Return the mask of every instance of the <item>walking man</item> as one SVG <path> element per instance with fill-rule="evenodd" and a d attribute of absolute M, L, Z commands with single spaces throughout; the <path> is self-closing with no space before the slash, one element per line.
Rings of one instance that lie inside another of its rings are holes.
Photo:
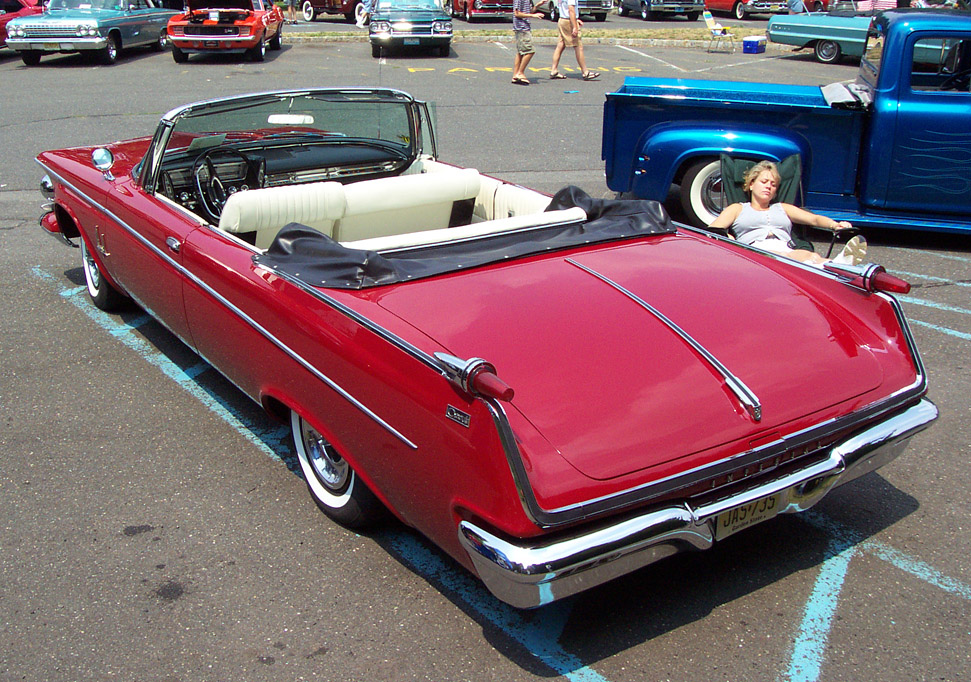
<path fill-rule="evenodd" d="M 583 23 L 579 18 L 577 9 L 576 0 L 557 0 L 557 10 L 559 14 L 558 25 L 559 38 L 554 51 L 550 79 L 563 79 L 567 76 L 558 72 L 558 67 L 561 56 L 566 47 L 573 47 L 578 65 L 581 71 L 583 80 L 587 81 L 599 78 L 600 73 L 588 70 L 585 62 L 580 34 L 580 30 Z"/>

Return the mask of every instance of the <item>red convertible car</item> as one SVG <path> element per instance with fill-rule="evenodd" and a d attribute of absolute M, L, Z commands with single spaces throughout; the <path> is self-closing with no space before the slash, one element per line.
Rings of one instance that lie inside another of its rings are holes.
<path fill-rule="evenodd" d="M 807 510 L 831 489 L 888 463 L 937 416 L 913 338 L 893 293 L 909 287 L 876 264 L 814 268 L 673 223 L 656 202 L 596 200 L 571 187 L 549 196 L 438 160 L 428 106 L 399 91 L 355 88 L 262 93 L 194 103 L 165 113 L 152 137 L 39 154 L 51 207 L 40 225 L 79 251 L 93 304 L 108 311 L 132 298 L 292 432 L 296 452 L 312 497 L 328 516 L 351 527 L 375 523 L 389 510 L 477 574 L 498 598 L 518 607 L 537 607 L 682 551 L 702 549 L 778 514 Z"/>
<path fill-rule="evenodd" d="M 170 18 L 167 28 L 173 59 L 178 63 L 186 62 L 190 53 L 220 53 L 243 54 L 253 61 L 264 61 L 267 46 L 273 50 L 281 49 L 284 20 L 283 11 L 269 0 L 187 0 L 185 13 Z"/>

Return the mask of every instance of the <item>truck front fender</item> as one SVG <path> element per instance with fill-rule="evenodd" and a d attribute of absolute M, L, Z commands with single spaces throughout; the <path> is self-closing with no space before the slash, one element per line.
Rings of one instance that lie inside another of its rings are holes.
<path fill-rule="evenodd" d="M 666 198 L 671 184 L 679 181 L 687 167 L 697 160 L 716 157 L 723 153 L 740 157 L 779 160 L 795 153 L 801 154 L 804 168 L 808 168 L 811 163 L 808 145 L 788 131 L 741 126 L 729 128 L 714 125 L 706 126 L 669 124 L 662 129 L 656 128 L 644 134 L 638 142 L 632 164 L 631 192 L 637 197 L 662 201 Z"/>

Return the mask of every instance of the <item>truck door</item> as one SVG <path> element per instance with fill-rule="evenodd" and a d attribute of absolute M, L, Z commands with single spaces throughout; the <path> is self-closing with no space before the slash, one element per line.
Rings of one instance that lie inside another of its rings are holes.
<path fill-rule="evenodd" d="M 885 203 L 887 209 L 913 212 L 954 213 L 967 214 L 971 208 L 971 40 L 953 35 L 929 35 L 923 32 L 908 42 L 912 54 L 910 73 L 902 72 L 894 140 L 872 139 L 871 144 L 893 144 Z"/>

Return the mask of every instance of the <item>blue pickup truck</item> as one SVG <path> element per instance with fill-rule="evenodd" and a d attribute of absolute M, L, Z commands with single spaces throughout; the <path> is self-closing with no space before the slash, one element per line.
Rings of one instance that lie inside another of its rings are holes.
<path fill-rule="evenodd" d="M 902 228 L 971 234 L 971 14 L 963 11 L 899 10 L 882 13 L 873 19 L 856 83 L 820 87 L 675 79 L 628 78 L 618 91 L 606 94 L 602 149 L 608 188 L 640 198 L 665 200 L 673 183 L 680 185 L 681 204 L 688 220 L 701 227 L 710 223 L 724 206 L 718 155 L 779 160 L 796 153 L 802 156 L 804 207 L 865 228 Z"/>

